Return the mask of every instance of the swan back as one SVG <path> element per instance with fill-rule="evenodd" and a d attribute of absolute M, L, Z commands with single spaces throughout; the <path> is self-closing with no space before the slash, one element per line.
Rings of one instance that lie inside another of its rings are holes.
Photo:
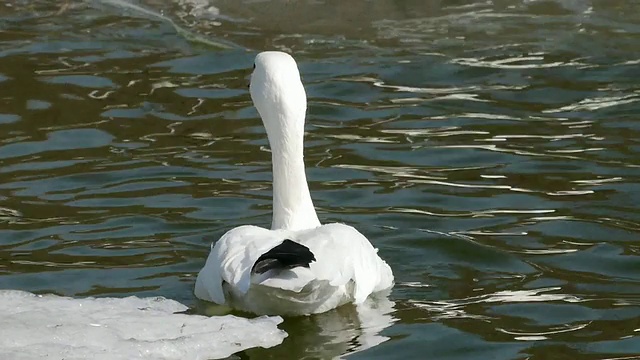
<path fill-rule="evenodd" d="M 228 304 L 241 309 L 259 314 L 304 314 L 324 312 L 348 302 L 362 304 L 369 295 L 391 288 L 394 280 L 390 267 L 377 255 L 377 251 L 365 237 L 353 227 L 342 224 L 334 223 L 303 231 L 269 230 L 253 226 L 243 226 L 230 230 L 214 246 L 205 266 L 198 275 L 195 292 L 197 297 L 221 304 Z M 251 269 L 260 256 L 281 243 L 284 239 L 289 239 L 309 248 L 317 260 L 310 263 L 309 268 L 299 267 L 252 277 Z M 228 291 L 222 286 L 228 283 Z"/>

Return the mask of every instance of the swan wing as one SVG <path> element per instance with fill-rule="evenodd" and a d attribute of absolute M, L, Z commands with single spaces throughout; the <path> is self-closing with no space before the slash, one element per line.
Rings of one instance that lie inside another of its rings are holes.
<path fill-rule="evenodd" d="M 197 276 L 195 291 L 195 295 L 199 298 L 221 304 L 225 304 L 225 296 L 222 282 L 227 282 L 235 289 L 243 293 L 249 290 L 251 279 L 251 269 L 256 260 L 264 253 L 282 241 L 282 237 L 276 232 L 255 226 L 246 225 L 231 229 L 216 242 L 211 251 L 204 266 Z"/>
<path fill-rule="evenodd" d="M 317 280 L 326 280 L 333 286 L 342 286 L 353 280 L 355 287 L 354 294 L 354 302 L 360 305 L 371 293 L 390 288 L 393 284 L 393 275 L 389 266 L 378 256 L 377 251 L 365 236 L 351 226 L 336 223 L 324 225 L 320 227 L 300 233 L 297 239 L 300 243 L 309 247 L 316 257 L 317 261 L 310 264 L 310 269 Z"/>

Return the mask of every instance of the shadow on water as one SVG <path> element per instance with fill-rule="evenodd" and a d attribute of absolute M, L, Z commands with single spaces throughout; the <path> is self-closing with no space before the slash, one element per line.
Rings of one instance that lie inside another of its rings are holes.
<path fill-rule="evenodd" d="M 640 176 L 638 109 L 638 3 L 624 0 L 384 1 L 337 2 L 149 0 L 135 2 L 153 14 L 109 2 L 12 1 L 0 5 L 0 238 L 0 287 L 75 296 L 163 296 L 194 305 L 193 283 L 208 254 L 210 243 L 231 227 L 249 223 L 268 227 L 270 219 L 270 157 L 264 131 L 245 89 L 255 50 L 278 49 L 292 52 L 298 60 L 309 98 L 305 155 L 310 186 L 322 221 L 346 221 L 366 234 L 393 268 L 397 282 L 388 304 L 367 315 L 350 306 L 318 316 L 288 319 L 281 325 L 290 335 L 278 348 L 245 350 L 239 358 L 359 358 L 624 359 L 639 355 L 638 236 L 640 224 L 638 181 Z M 212 42 L 234 45 L 222 50 L 185 35 L 184 31 Z"/>

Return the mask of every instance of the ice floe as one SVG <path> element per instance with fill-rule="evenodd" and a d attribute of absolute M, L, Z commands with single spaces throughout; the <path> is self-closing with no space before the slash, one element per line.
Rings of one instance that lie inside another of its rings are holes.
<path fill-rule="evenodd" d="M 287 335 L 276 327 L 283 320 L 279 317 L 263 317 L 247 319 L 230 315 L 210 317 L 180 314 L 188 308 L 179 302 L 161 297 L 149 298 L 128 297 L 124 298 L 72 298 L 53 295 L 38 295 L 18 290 L 0 290 L 0 359 L 24 360 L 29 359 L 110 359 L 205 359 L 224 358 L 244 349 L 254 347 L 270 347 L 280 344 Z"/>

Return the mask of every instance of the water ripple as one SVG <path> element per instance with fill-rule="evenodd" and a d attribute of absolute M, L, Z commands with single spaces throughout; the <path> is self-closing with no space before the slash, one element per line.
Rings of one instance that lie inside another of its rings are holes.
<path fill-rule="evenodd" d="M 89 1 L 60 6 L 56 2 L 11 0 L 0 11 L 5 21 L 0 42 L 0 104 L 0 159 L 0 287 L 77 296 L 167 296 L 201 309 L 192 294 L 194 278 L 206 258 L 211 243 L 231 227 L 247 223 L 269 226 L 271 206 L 270 154 L 262 125 L 246 90 L 254 49 L 287 49 L 297 57 L 309 98 L 305 156 L 311 190 L 321 219 L 354 225 L 369 237 L 394 270 L 397 282 L 389 304 L 381 304 L 365 314 L 350 306 L 325 316 L 284 321 L 283 326 L 290 336 L 279 348 L 250 350 L 238 356 L 249 358 L 319 357 L 415 358 L 417 353 L 443 359 L 546 359 L 563 353 L 568 358 L 627 358 L 640 352 L 637 345 L 638 283 L 640 175 L 637 76 L 638 6 L 631 0 L 526 0 L 398 3 L 394 1 L 310 3 L 215 1 L 174 1 Z M 223 51 L 203 40 L 233 45 Z"/>

